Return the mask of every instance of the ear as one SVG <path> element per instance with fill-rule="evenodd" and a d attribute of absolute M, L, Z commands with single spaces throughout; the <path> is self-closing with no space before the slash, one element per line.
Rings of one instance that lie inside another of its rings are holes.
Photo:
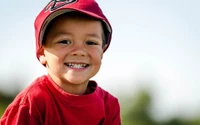
<path fill-rule="evenodd" d="M 103 56 L 104 52 L 108 45 L 106 44 L 105 44 L 102 49 L 103 49 L 103 51 L 101 55 L 101 59 L 103 59 Z"/>
<path fill-rule="evenodd" d="M 101 56 L 101 59 L 103 59 L 103 55 L 106 48 L 107 48 L 108 44 L 105 44 L 102 49 L 103 49 L 103 52 Z"/>
<path fill-rule="evenodd" d="M 103 53 L 102 51 L 101 58 L 102 60 L 103 58 Z"/>
<path fill-rule="evenodd" d="M 39 61 L 44 65 L 46 65 L 47 62 L 46 59 L 44 52 L 44 48 L 42 46 L 39 51 Z"/>
<path fill-rule="evenodd" d="M 103 51 L 105 51 L 106 47 L 107 49 L 108 44 L 105 44 L 103 47 Z"/>

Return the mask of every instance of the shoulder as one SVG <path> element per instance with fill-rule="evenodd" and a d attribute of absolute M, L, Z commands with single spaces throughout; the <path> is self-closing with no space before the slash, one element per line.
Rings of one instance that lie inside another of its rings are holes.
<path fill-rule="evenodd" d="M 47 81 L 45 77 L 47 76 L 42 76 L 40 77 L 39 77 L 32 82 L 29 86 L 24 89 L 17 95 L 13 101 L 8 107 L 8 109 L 14 107 L 24 106 L 30 108 L 32 108 L 36 106 L 37 105 L 42 105 L 42 103 L 45 103 L 44 98 L 47 98 L 49 96 L 48 89 L 46 86 L 46 83 Z"/>
<path fill-rule="evenodd" d="M 47 105 L 46 99 L 50 98 L 49 96 L 47 87 L 44 87 L 47 85 L 45 85 L 47 81 L 45 77 L 46 76 L 42 76 L 33 81 L 30 85 L 19 93 L 10 104 L 6 109 L 3 115 L 2 114 L 2 118 L 0 121 L 1 123 L 1 120 L 12 120 L 9 122 L 14 122 L 16 117 L 18 118 L 22 118 L 23 120 L 35 117 L 36 119 L 43 112 L 45 105 Z M 23 115 L 23 119 L 22 117 Z"/>
<path fill-rule="evenodd" d="M 118 99 L 117 97 L 113 95 L 109 92 L 98 86 L 97 88 L 97 92 L 99 96 L 102 96 L 100 97 L 104 100 L 104 104 L 107 105 L 107 104 L 111 105 L 115 104 L 113 105 L 118 105 L 119 104 Z"/>
<path fill-rule="evenodd" d="M 102 98 L 104 102 L 105 118 L 105 124 L 116 125 L 121 125 L 120 114 L 120 105 L 117 97 L 113 96 L 112 94 L 105 90 L 100 87 L 97 87 L 98 92 L 99 94 Z"/>

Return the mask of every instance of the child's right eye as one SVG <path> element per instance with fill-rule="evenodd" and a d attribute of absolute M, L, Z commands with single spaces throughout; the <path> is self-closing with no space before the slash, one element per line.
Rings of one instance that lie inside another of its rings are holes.
<path fill-rule="evenodd" d="M 63 40 L 58 42 L 59 43 L 65 44 L 69 44 L 72 43 L 68 40 Z"/>

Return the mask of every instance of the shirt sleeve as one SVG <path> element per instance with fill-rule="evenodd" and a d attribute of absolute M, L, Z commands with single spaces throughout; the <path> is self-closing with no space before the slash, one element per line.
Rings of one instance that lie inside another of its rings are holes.
<path fill-rule="evenodd" d="M 120 106 L 118 100 L 119 99 L 115 99 L 111 101 L 110 101 L 108 105 L 109 105 L 106 109 L 106 115 L 107 113 L 104 124 L 102 125 L 121 125 L 120 109 Z"/>
<path fill-rule="evenodd" d="M 114 106 L 113 111 L 112 120 L 110 125 L 121 125 L 120 111 L 120 106 L 118 100 L 117 100 Z"/>
<path fill-rule="evenodd" d="M 33 113 L 30 109 L 29 106 L 23 105 L 19 105 L 17 106 L 13 106 L 8 108 L 3 115 L 0 120 L 0 125 L 40 125 L 39 121 L 36 116 L 35 117 Z"/>

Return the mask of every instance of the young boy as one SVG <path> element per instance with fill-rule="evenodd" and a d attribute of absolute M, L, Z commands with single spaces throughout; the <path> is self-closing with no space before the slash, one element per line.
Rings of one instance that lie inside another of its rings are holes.
<path fill-rule="evenodd" d="M 89 80 L 92 77 L 99 71 L 103 54 L 109 46 L 111 38 L 112 30 L 111 26 L 107 19 L 102 12 L 97 3 L 93 0 L 51 0 L 48 4 L 40 13 L 37 17 L 35 21 L 36 49 L 36 55 L 41 64 L 46 67 L 48 74 L 38 78 L 28 87 L 18 94 L 12 103 L 8 107 L 0 120 L 0 125 L 120 125 L 120 107 L 117 98 L 116 98 L 98 86 L 96 82 Z"/>

